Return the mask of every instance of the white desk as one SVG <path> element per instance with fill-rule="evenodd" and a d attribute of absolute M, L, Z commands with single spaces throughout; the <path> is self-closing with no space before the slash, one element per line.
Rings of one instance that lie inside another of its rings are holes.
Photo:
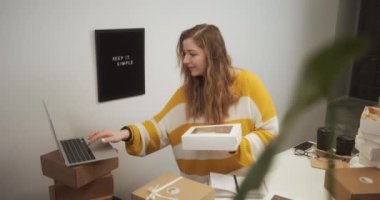
<path fill-rule="evenodd" d="M 283 197 L 295 200 L 321 200 L 328 199 L 329 192 L 324 187 L 325 170 L 315 168 L 311 168 L 310 159 L 305 156 L 300 156 L 294 155 L 294 149 L 292 148 L 276 155 L 272 163 L 271 168 L 268 172 L 265 178 L 265 182 L 269 191 L 263 200 L 269 200 L 276 194 Z M 350 167 L 362 167 L 358 162 L 358 157 L 353 157 L 350 162 Z M 222 198 L 215 198 L 218 200 L 225 200 Z"/>
<path fill-rule="evenodd" d="M 329 193 L 324 187 L 324 181 L 325 171 L 321 169 L 312 168 L 310 163 L 310 159 L 305 156 L 297 156 L 293 154 L 294 152 L 293 148 L 285 151 L 276 155 L 271 167 L 270 171 L 266 174 L 265 182 L 268 188 L 269 192 L 264 199 L 270 199 L 276 194 L 288 198 L 298 200 L 311 200 L 313 199 L 318 200 L 327 199 Z"/>

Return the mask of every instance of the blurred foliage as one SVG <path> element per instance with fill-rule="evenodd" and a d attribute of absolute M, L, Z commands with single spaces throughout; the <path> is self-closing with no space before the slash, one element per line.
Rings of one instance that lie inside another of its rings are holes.
<path fill-rule="evenodd" d="M 281 123 L 279 136 L 270 143 L 255 164 L 250 169 L 238 193 L 235 198 L 237 200 L 243 200 L 249 190 L 259 188 L 266 174 L 270 167 L 273 157 L 278 151 L 281 146 L 292 133 L 289 132 L 290 128 L 300 114 L 313 105 L 324 98 L 328 98 L 339 75 L 353 60 L 358 58 L 363 55 L 369 48 L 369 43 L 366 39 L 360 38 L 350 38 L 337 40 L 324 46 L 309 57 L 300 74 L 299 79 L 293 94 L 294 100 L 289 107 Z"/>

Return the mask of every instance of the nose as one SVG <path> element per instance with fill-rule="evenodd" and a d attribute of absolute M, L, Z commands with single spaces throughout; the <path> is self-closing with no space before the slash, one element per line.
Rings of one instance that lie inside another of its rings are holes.
<path fill-rule="evenodd" d="M 189 59 L 187 54 L 185 54 L 183 58 L 183 62 L 185 65 L 189 63 Z"/>

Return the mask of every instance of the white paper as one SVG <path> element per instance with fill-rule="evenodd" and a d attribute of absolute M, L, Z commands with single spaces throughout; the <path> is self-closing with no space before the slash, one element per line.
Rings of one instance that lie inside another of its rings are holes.
<path fill-rule="evenodd" d="M 210 172 L 210 186 L 214 188 L 216 197 L 234 197 L 237 193 L 234 177 L 233 175 L 228 175 L 217 173 Z M 248 192 L 247 197 L 250 198 L 256 198 L 260 199 L 265 197 L 266 193 L 268 192 L 264 182 L 264 184 L 257 190 L 252 190 Z M 244 180 L 245 177 L 240 176 L 236 176 L 238 187 L 240 187 L 240 186 Z"/>
<path fill-rule="evenodd" d="M 373 142 L 373 140 L 367 140 L 363 135 L 359 133 L 356 137 L 355 142 L 355 146 L 359 151 L 360 153 L 358 154 L 365 154 L 366 157 L 370 159 L 368 160 L 375 161 L 380 161 L 380 144 Z"/>

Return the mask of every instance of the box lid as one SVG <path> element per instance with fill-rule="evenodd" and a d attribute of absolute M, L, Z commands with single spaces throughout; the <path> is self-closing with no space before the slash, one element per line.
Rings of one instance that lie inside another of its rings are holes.
<path fill-rule="evenodd" d="M 185 150 L 216 150 L 235 151 L 238 147 L 242 139 L 241 126 L 240 124 L 224 124 L 220 125 L 211 125 L 193 126 L 188 129 L 181 137 L 182 141 L 182 148 Z"/>
<path fill-rule="evenodd" d="M 132 194 L 132 199 L 135 200 L 145 199 L 152 193 L 152 189 L 156 189 L 159 195 L 156 195 L 156 200 L 166 199 L 159 196 L 161 195 L 170 198 L 174 198 L 184 200 L 214 200 L 214 190 L 209 186 L 171 173 L 166 173 L 154 179 L 145 185 L 136 190 Z"/>

